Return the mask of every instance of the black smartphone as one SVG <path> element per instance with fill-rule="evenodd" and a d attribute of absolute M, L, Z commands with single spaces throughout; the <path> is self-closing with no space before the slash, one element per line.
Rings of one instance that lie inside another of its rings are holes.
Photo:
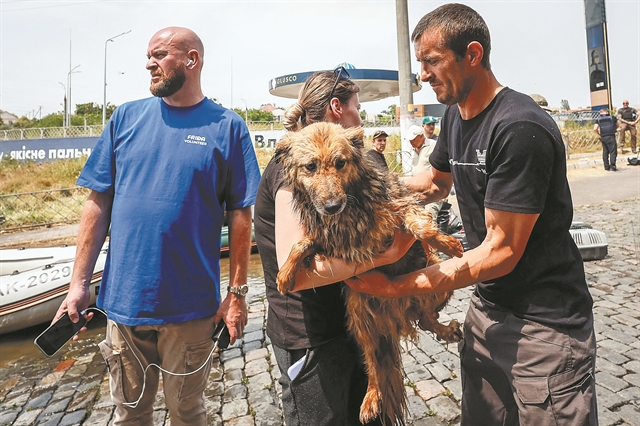
<path fill-rule="evenodd" d="M 52 324 L 37 337 L 34 341 L 35 345 L 48 357 L 52 357 L 54 355 L 86 325 L 87 321 L 81 313 L 80 320 L 76 323 L 72 322 L 67 312 L 65 312 L 56 322 Z"/>
<path fill-rule="evenodd" d="M 213 334 L 212 339 L 219 349 L 224 349 L 228 347 L 230 342 L 230 337 L 228 329 L 224 321 L 220 320 L 216 327 Z"/>

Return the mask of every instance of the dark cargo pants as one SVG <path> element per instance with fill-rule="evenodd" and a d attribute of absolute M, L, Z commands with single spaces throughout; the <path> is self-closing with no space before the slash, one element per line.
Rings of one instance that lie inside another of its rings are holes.
<path fill-rule="evenodd" d="M 593 316 L 581 329 L 557 329 L 517 317 L 509 313 L 487 307 L 477 296 L 473 295 L 464 326 L 464 338 L 460 345 L 460 353 L 462 376 L 462 426 L 480 425 L 484 426 L 501 425 L 538 426 L 555 425 L 578 426 L 598 424 L 595 388 L 595 371 L 596 345 L 593 327 Z"/>
<path fill-rule="evenodd" d="M 286 426 L 361 426 L 359 419 L 359 412 L 367 387 L 368 380 L 362 361 L 362 357 L 355 343 L 348 338 L 337 338 L 317 347 L 291 351 L 273 345 L 274 352 L 281 374 L 279 381 L 282 387 L 282 403 Z M 306 359 L 301 371 L 294 380 L 290 380 L 286 370 L 306 354 Z M 367 424 L 369 426 L 380 426 L 381 422 L 377 419 Z"/>
<path fill-rule="evenodd" d="M 603 148 L 603 165 L 605 170 L 616 169 L 617 150 L 615 138 L 614 134 L 609 136 L 601 136 L 601 141 Z"/>

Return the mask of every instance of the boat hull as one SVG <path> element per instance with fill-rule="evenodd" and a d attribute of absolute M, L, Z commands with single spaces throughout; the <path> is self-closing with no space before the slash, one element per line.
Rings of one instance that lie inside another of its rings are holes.
<path fill-rule="evenodd" d="M 74 261 L 73 257 L 67 258 L 71 249 L 75 255 L 75 247 L 48 248 L 43 257 L 39 252 L 31 253 L 31 249 L 23 250 L 23 259 L 17 259 L 8 269 L 15 273 L 0 276 L 0 335 L 51 321 L 68 292 Z M 106 260 L 107 243 L 101 250 L 96 263 L 90 285 L 90 304 L 94 304 L 98 293 Z M 40 262 L 36 267 L 24 270 L 20 267 L 31 266 Z M 4 250 L 2 256 L 5 260 Z"/>

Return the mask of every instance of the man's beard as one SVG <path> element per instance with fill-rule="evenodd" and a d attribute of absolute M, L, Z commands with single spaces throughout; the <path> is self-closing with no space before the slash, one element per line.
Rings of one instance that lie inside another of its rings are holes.
<path fill-rule="evenodd" d="M 184 72 L 181 68 L 177 67 L 166 74 L 162 73 L 160 82 L 155 83 L 151 83 L 150 90 L 153 95 L 157 97 L 168 97 L 178 92 L 183 86 L 186 80 L 186 76 Z"/>

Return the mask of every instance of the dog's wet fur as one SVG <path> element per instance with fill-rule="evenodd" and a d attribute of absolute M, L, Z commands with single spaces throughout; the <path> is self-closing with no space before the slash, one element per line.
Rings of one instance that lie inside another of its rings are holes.
<path fill-rule="evenodd" d="M 410 190 L 400 182 L 396 174 L 380 169 L 364 156 L 363 132 L 361 128 L 344 129 L 340 125 L 329 123 L 315 123 L 297 132 L 287 134 L 276 147 L 275 160 L 282 164 L 286 185 L 292 190 L 294 207 L 300 216 L 306 237 L 295 245 L 277 277 L 278 289 L 283 293 L 292 290 L 296 273 L 307 266 L 309 257 L 319 254 L 359 263 L 368 262 L 390 246 L 397 228 L 403 227 L 415 236 L 418 240 L 399 262 L 378 269 L 391 276 L 401 275 L 441 261 L 435 249 L 451 256 L 461 256 L 463 249 L 458 239 L 439 233 L 429 214 Z M 354 291 L 345 286 L 348 317 L 348 328 L 362 349 L 368 376 L 368 389 L 360 409 L 360 420 L 364 424 L 378 417 L 385 423 L 404 425 L 407 409 L 401 357 L 401 339 L 415 340 L 418 336 L 417 327 L 434 332 L 438 338 L 448 342 L 459 341 L 462 335 L 459 324 L 454 320 L 447 327 L 436 320 L 433 314 L 445 306 L 453 292 L 394 298 L 378 297 Z"/>

